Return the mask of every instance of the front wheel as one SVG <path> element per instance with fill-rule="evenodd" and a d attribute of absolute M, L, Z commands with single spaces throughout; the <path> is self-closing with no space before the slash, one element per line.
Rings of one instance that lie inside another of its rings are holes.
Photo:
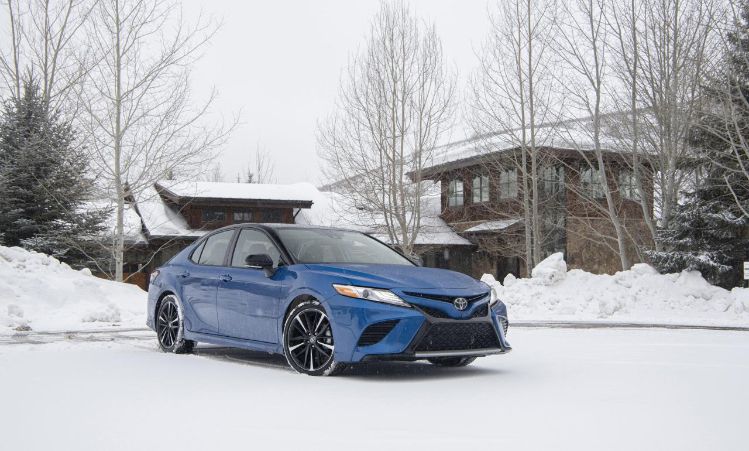
<path fill-rule="evenodd" d="M 180 354 L 191 352 L 195 344 L 194 341 L 184 339 L 184 331 L 182 317 L 176 296 L 172 295 L 166 295 L 160 303 L 156 318 L 156 329 L 158 342 L 162 351 Z"/>
<path fill-rule="evenodd" d="M 472 363 L 477 357 L 441 357 L 439 358 L 432 358 L 428 359 L 429 362 L 437 366 L 446 367 L 463 367 L 468 365 Z"/>
<path fill-rule="evenodd" d="M 335 347 L 334 339 L 330 321 L 325 311 L 318 301 L 313 300 L 303 302 L 298 305 L 290 312 L 284 326 L 284 354 L 290 366 L 297 372 L 313 376 L 326 376 L 335 374 L 343 370 L 343 365 L 335 361 L 334 351 Z"/>

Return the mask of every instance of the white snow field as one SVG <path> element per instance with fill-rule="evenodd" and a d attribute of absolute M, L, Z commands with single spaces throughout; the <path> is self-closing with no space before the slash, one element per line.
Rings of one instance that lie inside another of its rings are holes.
<path fill-rule="evenodd" d="M 382 363 L 357 367 L 337 377 L 317 378 L 294 374 L 280 357 L 223 348 L 198 348 L 198 355 L 168 355 L 156 350 L 155 338 L 137 341 L 0 345 L 0 449 L 38 450 L 242 449 L 247 450 L 498 450 L 747 450 L 746 420 L 749 403 L 749 332 L 640 329 L 509 329 L 513 353 L 480 359 L 467 368 L 443 369 L 424 363 Z"/>
<path fill-rule="evenodd" d="M 146 293 L 134 285 L 118 283 L 94 277 L 89 270 L 77 271 L 49 256 L 15 247 L 0 246 L 0 335 L 14 333 L 18 329 L 30 329 L 36 331 L 92 330 L 116 327 L 128 328 L 145 326 Z"/>
<path fill-rule="evenodd" d="M 660 274 L 652 267 L 646 264 L 635 264 L 629 271 L 620 271 L 613 275 L 597 275 L 577 269 L 568 270 L 561 252 L 550 256 L 533 269 L 531 278 L 518 279 L 509 274 L 501 284 L 490 275 L 483 275 L 482 280 L 496 288 L 499 296 L 507 305 L 511 321 L 576 321 L 621 322 L 749 327 L 749 288 L 735 288 L 730 291 L 711 285 L 697 272 L 686 271 L 676 274 Z"/>

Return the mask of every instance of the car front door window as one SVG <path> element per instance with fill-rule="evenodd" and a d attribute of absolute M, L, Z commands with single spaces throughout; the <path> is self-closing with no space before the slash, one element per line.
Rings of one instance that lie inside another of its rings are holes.
<path fill-rule="evenodd" d="M 243 229 L 240 233 L 236 243 L 231 262 L 231 266 L 241 268 L 246 267 L 245 261 L 248 256 L 264 254 L 268 255 L 274 263 L 274 267 L 277 266 L 280 260 L 280 252 L 273 242 L 263 232 L 253 229 Z"/>

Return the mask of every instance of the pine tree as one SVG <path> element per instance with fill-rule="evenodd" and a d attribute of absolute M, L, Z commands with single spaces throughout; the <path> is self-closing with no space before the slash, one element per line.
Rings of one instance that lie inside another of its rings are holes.
<path fill-rule="evenodd" d="M 649 251 L 648 256 L 660 272 L 667 273 L 679 272 L 683 270 L 697 270 L 711 283 L 729 288 L 739 283 L 739 266 L 746 255 L 749 240 L 745 232 L 749 223 L 749 219 L 742 215 L 722 181 L 720 174 L 714 173 L 712 177 L 707 177 L 702 187 L 687 195 L 686 201 L 677 206 L 671 228 L 659 230 L 657 238 L 661 241 L 663 252 Z"/>
<path fill-rule="evenodd" d="M 0 177 L 3 195 L 0 204 L 0 243 L 9 246 L 21 246 L 50 254 L 73 263 L 83 258 L 81 254 L 85 244 L 94 240 L 102 229 L 101 223 L 106 212 L 98 210 L 84 211 L 85 203 L 89 200 L 93 187 L 92 181 L 86 176 L 87 160 L 83 151 L 76 146 L 76 134 L 69 122 L 64 121 L 57 112 L 49 111 L 38 87 L 32 80 L 24 83 L 24 91 L 21 98 L 5 101 L 0 117 Z"/>

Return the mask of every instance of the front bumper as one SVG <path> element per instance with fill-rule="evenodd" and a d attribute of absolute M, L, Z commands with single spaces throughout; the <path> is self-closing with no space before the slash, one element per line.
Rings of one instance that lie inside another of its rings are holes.
<path fill-rule="evenodd" d="M 475 301 L 463 312 L 459 312 L 449 303 L 411 298 L 398 293 L 415 308 L 406 308 L 347 298 L 329 299 L 329 306 L 334 319 L 336 342 L 336 359 L 341 362 L 355 362 L 377 360 L 402 360 L 409 361 L 432 358 L 462 356 L 483 356 L 508 353 L 512 349 L 506 338 L 507 313 L 503 304 L 499 303 L 487 309 L 488 298 Z"/>

